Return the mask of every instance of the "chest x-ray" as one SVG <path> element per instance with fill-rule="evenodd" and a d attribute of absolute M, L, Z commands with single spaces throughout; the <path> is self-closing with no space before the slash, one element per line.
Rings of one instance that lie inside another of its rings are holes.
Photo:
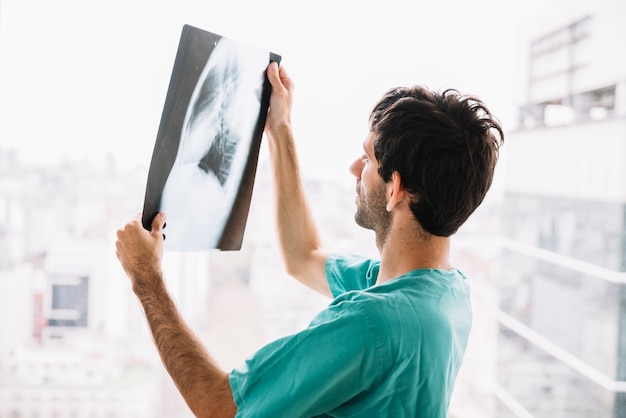
<path fill-rule="evenodd" d="M 167 218 L 165 248 L 175 250 L 240 249 L 257 162 L 259 145 L 268 105 L 269 87 L 265 78 L 265 71 L 270 59 L 277 60 L 277 56 L 232 40 L 190 27 L 185 26 L 171 80 L 158 138 L 150 169 L 144 209 L 144 225 L 147 229 L 156 212 L 166 212 Z M 190 77 L 198 68 L 202 68 L 198 76 Z"/>

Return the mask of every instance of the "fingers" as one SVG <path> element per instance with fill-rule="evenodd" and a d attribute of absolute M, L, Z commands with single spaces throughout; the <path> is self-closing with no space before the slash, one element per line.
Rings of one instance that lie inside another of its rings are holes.
<path fill-rule="evenodd" d="M 142 223 L 142 215 L 138 214 L 122 228 L 117 231 L 117 237 L 116 246 L 118 253 L 123 253 L 123 247 L 134 246 L 139 242 L 146 239 L 150 235 L 164 239 L 163 229 L 166 227 L 166 217 L 164 213 L 160 212 L 153 217 L 150 231 L 145 230 Z"/>
<path fill-rule="evenodd" d="M 276 62 L 271 62 L 267 68 L 267 72 L 268 78 L 273 89 L 282 89 L 291 90 L 293 87 L 293 83 L 286 70 L 283 66 L 281 66 Z"/>

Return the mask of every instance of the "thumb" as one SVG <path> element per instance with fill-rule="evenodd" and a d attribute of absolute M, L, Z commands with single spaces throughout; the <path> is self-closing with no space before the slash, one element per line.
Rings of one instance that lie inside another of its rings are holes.
<path fill-rule="evenodd" d="M 282 85 L 288 90 L 292 90 L 294 86 L 294 84 L 287 71 L 284 66 L 280 65 L 279 67 L 277 64 L 277 72 L 278 78 L 279 78 Z"/>
<path fill-rule="evenodd" d="M 155 216 L 152 221 L 152 224 L 151 233 L 154 234 L 162 235 L 162 231 L 164 227 L 165 221 L 165 214 L 161 212 L 160 212 L 155 215 Z"/>
<path fill-rule="evenodd" d="M 272 87 L 277 88 L 281 86 L 281 82 L 279 74 L 279 66 L 277 62 L 273 61 L 269 64 L 269 65 L 267 69 L 267 76 L 269 81 L 272 86 Z"/>

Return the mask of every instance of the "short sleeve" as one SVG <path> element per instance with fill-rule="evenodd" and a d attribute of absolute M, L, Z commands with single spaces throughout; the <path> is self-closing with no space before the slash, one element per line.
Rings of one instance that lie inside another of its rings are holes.
<path fill-rule="evenodd" d="M 273 417 L 313 417 L 328 413 L 373 386 L 381 374 L 381 344 L 379 335 L 369 314 L 360 304 L 344 298 L 338 298 L 314 319 L 308 328 L 301 332 L 275 341 L 262 348 L 238 368 L 230 372 L 230 383 L 234 398 L 238 408 L 237 417 Z"/>
<path fill-rule="evenodd" d="M 374 285 L 378 276 L 380 261 L 356 255 L 332 255 L 327 259 L 326 266 L 326 275 L 329 286 L 334 297 L 341 295 L 342 293 L 354 290 L 363 290 Z"/>

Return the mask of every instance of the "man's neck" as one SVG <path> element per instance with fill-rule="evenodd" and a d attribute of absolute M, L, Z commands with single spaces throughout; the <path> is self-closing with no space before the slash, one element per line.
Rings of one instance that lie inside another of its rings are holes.
<path fill-rule="evenodd" d="M 450 238 L 436 236 L 424 233 L 406 232 L 406 229 L 391 232 L 385 240 L 379 247 L 381 262 L 377 283 L 381 283 L 417 269 L 435 269 L 448 270 L 452 268 L 450 261 Z"/>

